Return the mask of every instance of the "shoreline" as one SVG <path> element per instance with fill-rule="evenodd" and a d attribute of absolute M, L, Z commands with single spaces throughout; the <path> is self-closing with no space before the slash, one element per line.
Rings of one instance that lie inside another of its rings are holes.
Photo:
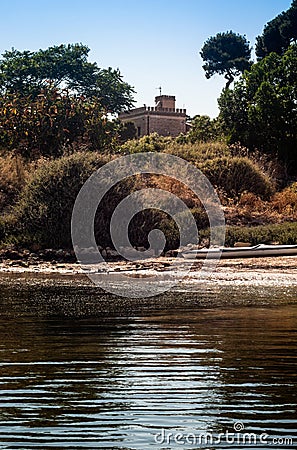
<path fill-rule="evenodd" d="M 123 317 L 158 314 L 174 314 L 177 310 L 188 311 L 200 309 L 251 307 L 278 307 L 286 305 L 297 305 L 297 256 L 252 258 L 230 260 L 220 260 L 214 272 L 206 279 L 199 277 L 199 265 L 195 264 L 185 279 L 180 282 L 170 290 L 154 297 L 138 298 L 121 297 L 107 292 L 93 284 L 77 263 L 58 263 L 60 264 L 40 263 L 26 267 L 6 262 L 0 262 L 0 286 L 1 292 L 0 315 L 10 317 L 30 315 L 49 317 L 89 318 L 119 316 Z M 123 274 L 137 278 L 153 273 L 166 274 L 170 265 L 176 258 L 159 258 L 136 263 L 122 262 L 109 262 L 109 274 Z M 188 262 L 184 260 L 179 268 Z"/>
<path fill-rule="evenodd" d="M 268 286 L 297 286 L 297 256 L 280 256 L 276 257 L 268 257 L 225 259 L 220 259 L 206 279 L 203 276 L 203 282 L 218 284 L 234 284 Z M 139 278 L 157 274 L 164 275 L 170 273 L 171 275 L 182 273 L 189 270 L 185 279 L 185 283 L 199 283 L 202 279 L 200 271 L 202 266 L 202 262 L 198 260 L 187 260 L 183 258 L 162 257 L 131 262 L 129 261 L 107 261 L 107 265 L 95 266 L 97 270 L 113 275 L 121 274 Z M 21 260 L 3 259 L 0 262 L 0 275 L 7 274 L 25 274 L 34 276 L 38 274 L 68 276 L 73 277 L 73 282 L 77 278 L 81 283 L 85 278 L 86 284 L 90 283 L 85 272 L 78 262 L 48 261 L 43 261 L 37 258 L 34 261 L 28 262 Z"/>

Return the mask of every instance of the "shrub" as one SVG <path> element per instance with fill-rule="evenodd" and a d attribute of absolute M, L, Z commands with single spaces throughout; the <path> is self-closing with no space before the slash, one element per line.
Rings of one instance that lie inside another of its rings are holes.
<path fill-rule="evenodd" d="M 78 192 L 86 180 L 96 169 L 105 164 L 108 160 L 97 153 L 83 152 L 79 152 L 53 160 L 42 160 L 34 172 L 30 175 L 10 218 L 0 223 L 0 237 L 7 242 L 30 246 L 38 243 L 41 247 L 64 248 L 71 248 L 71 218 L 73 206 Z M 110 189 L 103 198 L 95 216 L 95 235 L 98 245 L 103 247 L 112 246 L 109 228 L 111 217 L 116 206 L 132 192 L 152 185 L 157 187 L 161 179 L 153 180 L 136 176 L 123 180 Z M 175 248 L 178 244 L 179 238 L 174 220 L 161 211 L 152 209 L 141 211 L 130 222 L 130 232 L 132 244 L 138 246 L 148 246 L 147 236 L 152 229 L 159 228 L 163 230 L 167 240 L 166 249 Z M 199 229 L 208 226 L 207 216 L 202 208 L 197 207 L 192 211 Z M 160 197 L 160 208 L 164 206 Z M 187 193 L 184 194 L 187 201 Z M 119 227 L 123 226 L 120 222 Z"/>
<path fill-rule="evenodd" d="M 121 145 L 119 149 L 119 153 L 129 154 L 133 153 L 150 152 L 162 152 L 165 148 L 173 139 L 170 137 L 159 136 L 157 133 L 152 133 L 152 134 L 144 136 L 139 139 L 130 140 Z"/>
<path fill-rule="evenodd" d="M 293 184 L 286 188 L 280 192 L 278 192 L 273 196 L 272 201 L 272 205 L 274 209 L 278 212 L 282 214 L 286 214 L 288 215 L 297 213 L 297 183 L 293 183 Z"/>
<path fill-rule="evenodd" d="M 221 158 L 215 158 L 212 160 L 208 160 L 198 166 L 207 177 L 212 184 L 224 190 L 226 194 L 232 197 L 236 197 L 241 193 L 247 191 L 259 196 L 264 199 L 268 199 L 272 195 L 274 188 L 272 183 L 268 177 L 260 170 L 258 166 L 246 157 L 223 157 Z"/>
<path fill-rule="evenodd" d="M 43 246 L 52 247 L 71 247 L 71 241 L 70 226 L 73 206 L 77 195 L 80 189 L 86 180 L 95 170 L 106 162 L 103 157 L 96 153 L 85 152 L 77 153 L 54 160 L 46 161 L 41 165 L 36 170 L 29 179 L 13 212 L 16 222 L 16 229 L 11 231 L 14 235 L 18 235 L 20 241 L 27 244 L 37 243 Z"/>
<path fill-rule="evenodd" d="M 242 228 L 244 227 L 227 227 L 226 238 L 226 246 L 233 246 L 235 242 L 239 241 L 248 242 L 254 245 L 262 243 L 266 243 L 276 242 L 280 244 L 286 244 L 290 245 L 297 244 L 297 223 L 289 223 L 288 222 L 281 224 L 275 224 L 252 227 Z"/>
<path fill-rule="evenodd" d="M 246 211 L 251 213 L 257 211 L 263 211 L 266 206 L 267 209 L 267 204 L 263 200 L 253 193 L 249 192 L 243 192 L 240 196 L 240 198 L 238 204 L 239 209 L 242 209 L 241 208 Z"/>
<path fill-rule="evenodd" d="M 133 246 L 149 248 L 148 234 L 155 229 L 159 229 L 164 233 L 166 240 L 166 244 L 165 249 L 172 249 L 178 247 L 179 237 L 178 229 L 172 218 L 164 212 L 158 209 L 147 209 L 140 212 L 134 216 L 129 225 L 129 230 L 130 241 Z"/>
<path fill-rule="evenodd" d="M 281 224 L 271 224 L 251 227 L 233 226 L 227 226 L 226 231 L 225 246 L 232 247 L 237 242 L 247 242 L 254 246 L 262 243 L 266 244 L 273 243 L 293 245 L 297 244 L 297 223 L 289 222 L 285 222 Z M 207 229 L 202 231 L 201 235 L 201 239 L 205 240 L 209 240 L 209 229 Z"/>
<path fill-rule="evenodd" d="M 230 156 L 230 151 L 227 145 L 221 142 L 200 142 L 179 144 L 177 140 L 173 140 L 167 144 L 164 152 L 180 157 L 190 162 L 201 163 L 207 160 L 220 157 L 226 156 L 226 157 Z"/>
<path fill-rule="evenodd" d="M 28 173 L 27 167 L 25 167 L 23 159 L 19 156 L 14 156 L 10 155 L 6 157 L 0 157 L 0 211 L 4 211 L 15 202 L 20 190 L 24 183 Z"/>
<path fill-rule="evenodd" d="M 0 237 L 8 242 L 12 239 L 25 245 L 36 243 L 45 247 L 71 247 L 70 225 L 73 205 L 81 187 L 89 176 L 98 168 L 110 160 L 110 156 L 105 156 L 95 153 L 81 151 L 53 160 L 41 159 L 33 173 L 27 176 L 27 181 L 17 203 L 13 208 L 11 217 L 0 224 Z M 252 211 L 265 205 L 262 199 L 268 198 L 273 191 L 273 185 L 267 176 L 259 169 L 257 165 L 246 157 L 228 157 L 228 148 L 222 144 L 196 144 L 191 147 L 178 146 L 165 138 L 160 139 L 153 135 L 149 143 L 167 142 L 166 152 L 171 146 L 182 153 L 186 149 L 194 153 L 187 155 L 190 160 L 192 156 L 194 162 L 226 198 L 240 198 L 239 206 Z M 95 218 L 95 234 L 98 245 L 103 247 L 112 246 L 109 228 L 110 219 L 116 206 L 133 191 L 151 187 L 167 190 L 184 201 L 188 208 L 191 208 L 199 230 L 203 230 L 209 226 L 207 216 L 198 198 L 184 185 L 169 177 L 145 174 L 131 177 L 122 181 L 112 188 L 103 198 Z M 130 228 L 131 242 L 137 246 L 148 246 L 147 236 L 152 229 L 161 228 L 168 239 L 166 249 L 175 248 L 179 245 L 178 229 L 171 218 L 158 210 L 150 210 L 138 214 L 131 222 Z M 226 153 L 209 160 L 210 155 L 219 155 L 219 150 Z M 162 198 L 160 197 L 160 209 L 162 206 Z M 180 152 L 179 156 L 185 156 Z"/>
<path fill-rule="evenodd" d="M 134 217 L 130 224 L 129 230 L 131 237 L 131 243 L 136 246 L 145 246 L 147 249 L 149 245 L 147 238 L 150 231 L 154 229 L 158 229 L 162 231 L 166 239 L 165 251 L 179 248 L 180 242 L 180 237 L 178 227 L 174 219 L 162 211 L 155 209 L 149 209 L 141 212 Z M 181 225 L 184 237 L 187 238 L 185 244 L 191 243 L 195 243 L 195 236 L 192 235 L 192 231 L 191 224 L 188 220 L 188 216 L 183 212 L 178 213 L 176 218 Z M 206 212 L 201 208 L 193 208 L 190 211 L 193 216 L 197 226 L 198 232 L 203 229 L 209 226 L 208 218 Z"/>

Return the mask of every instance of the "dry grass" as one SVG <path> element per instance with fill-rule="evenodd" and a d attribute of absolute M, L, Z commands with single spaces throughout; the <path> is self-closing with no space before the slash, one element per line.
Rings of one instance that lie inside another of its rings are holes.
<path fill-rule="evenodd" d="M 200 207 L 201 203 L 198 197 L 194 194 L 192 190 L 182 183 L 173 178 L 163 175 L 151 175 L 137 185 L 137 189 L 141 188 L 145 188 L 149 187 L 162 190 L 167 191 L 179 198 L 190 208 Z"/>
<path fill-rule="evenodd" d="M 297 195 L 296 182 L 294 184 L 286 188 L 282 191 L 276 193 L 272 199 L 272 205 L 276 212 L 280 213 L 279 214 L 291 217 L 293 219 L 297 220 Z"/>
<path fill-rule="evenodd" d="M 251 158 L 242 148 L 237 156 L 234 148 L 230 149 L 224 143 L 218 142 L 187 144 L 178 144 L 175 140 L 152 135 L 126 143 L 125 151 L 130 152 L 156 151 L 176 155 L 192 163 L 202 171 L 216 188 L 224 210 L 227 225 L 233 227 L 252 228 L 256 226 L 278 225 L 297 221 L 297 182 L 275 194 L 275 185 L 272 180 L 273 166 L 255 153 Z M 0 207 L 4 224 L 0 228 L 0 239 L 4 242 L 8 235 L 7 229 L 12 230 L 11 235 L 16 234 L 10 225 L 14 221 L 8 215 L 13 213 L 23 228 L 22 233 L 28 232 L 28 242 L 38 238 L 45 245 L 69 245 L 69 219 L 76 192 L 83 181 L 97 166 L 97 161 L 100 165 L 116 156 L 110 154 L 104 162 L 101 155 L 89 152 L 76 152 L 72 155 L 68 155 L 55 160 L 41 159 L 35 162 L 27 163 L 19 157 L 12 156 L 0 157 Z M 144 174 L 134 177 L 134 181 L 119 188 L 119 192 L 111 194 L 110 202 L 106 207 L 106 211 L 111 210 L 111 204 L 129 192 L 151 187 L 170 192 L 184 202 L 195 214 L 195 219 L 200 229 L 208 227 L 207 215 L 200 201 L 186 185 L 169 176 Z M 136 244 L 142 247 L 144 237 L 151 228 L 156 228 L 161 217 L 164 233 L 166 229 L 174 247 L 176 240 L 176 230 L 170 220 L 156 212 L 146 217 L 139 217 L 134 229 L 134 235 L 139 237 Z M 272 228 L 266 236 L 266 228 L 259 236 L 266 239 L 274 235 L 281 235 L 284 242 L 286 235 L 292 242 L 294 230 L 283 234 L 281 230 Z M 160 209 L 167 203 L 160 198 Z M 99 227 L 101 234 L 107 242 L 103 229 Z M 241 233 L 236 228 L 234 236 L 238 237 Z M 258 236 L 252 236 L 253 242 L 257 240 Z M 65 215 L 65 204 L 68 209 Z M 61 239 L 56 243 L 55 238 Z"/>
<path fill-rule="evenodd" d="M 217 158 L 227 157 L 231 156 L 230 150 L 226 144 L 221 142 L 202 142 L 179 144 L 175 141 L 172 141 L 165 146 L 164 152 L 183 158 L 187 161 L 201 164 L 203 162 Z"/>
<path fill-rule="evenodd" d="M 25 183 L 28 176 L 28 166 L 23 159 L 19 156 L 10 155 L 5 157 L 0 157 L 0 211 L 4 212 L 3 211 L 11 206 L 15 201 L 17 197 Z"/>
<path fill-rule="evenodd" d="M 271 197 L 270 201 L 265 201 L 255 194 L 248 192 L 242 194 L 238 202 L 236 202 L 232 199 L 224 199 L 224 208 L 227 225 L 247 226 L 273 224 L 278 224 L 286 222 L 292 222 L 297 221 L 297 184 L 294 184 L 276 193 Z"/>

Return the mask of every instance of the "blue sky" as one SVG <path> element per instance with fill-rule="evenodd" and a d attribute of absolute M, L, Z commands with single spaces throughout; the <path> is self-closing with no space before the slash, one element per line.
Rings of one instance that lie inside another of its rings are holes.
<path fill-rule="evenodd" d="M 64 0 L 39 1 L 35 0 L 11 0 L 1 2 L 1 25 L 0 54 L 13 47 L 19 50 L 33 50 L 63 43 L 71 43 L 82 42 L 90 47 L 90 60 L 97 62 L 100 67 L 119 67 L 126 81 L 132 85 L 137 92 L 135 96 L 137 106 L 154 104 L 154 98 L 159 92 L 157 88 L 161 85 L 163 94 L 176 95 L 177 107 L 185 107 L 190 115 L 207 114 L 213 117 L 218 114 L 217 99 L 225 83 L 223 77 L 216 76 L 209 80 L 205 78 L 199 51 L 207 38 L 217 33 L 229 30 L 245 35 L 254 46 L 256 36 L 261 34 L 264 25 L 282 11 L 289 8 L 292 0 L 158 0 L 143 1 L 129 0 Z"/>

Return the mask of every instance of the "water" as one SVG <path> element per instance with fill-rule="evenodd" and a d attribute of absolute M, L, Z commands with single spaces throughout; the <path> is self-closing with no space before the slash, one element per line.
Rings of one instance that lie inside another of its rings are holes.
<path fill-rule="evenodd" d="M 297 402 L 297 306 L 284 305 L 264 308 L 249 307 L 156 311 L 133 314 L 127 317 L 117 315 L 78 319 L 49 316 L 2 314 L 0 320 L 0 449 L 71 449 L 86 448 L 122 449 L 179 448 L 186 449 L 211 448 L 297 448 L 296 406 Z M 226 437 L 226 432 L 235 432 L 234 427 L 244 427 L 237 439 L 244 431 L 256 434 L 257 444 L 243 445 L 240 441 L 233 443 L 231 435 Z M 213 435 L 214 443 L 196 440 L 207 432 Z M 216 440 L 220 432 L 224 434 L 219 444 Z M 267 436 L 263 442 L 258 441 L 264 432 Z"/>

